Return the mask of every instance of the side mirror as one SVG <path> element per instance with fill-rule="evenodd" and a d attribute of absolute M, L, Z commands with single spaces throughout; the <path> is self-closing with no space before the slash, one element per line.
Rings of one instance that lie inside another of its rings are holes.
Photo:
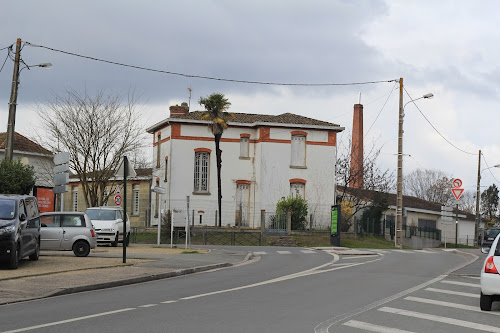
<path fill-rule="evenodd" d="M 19 219 L 22 223 L 23 222 L 26 220 L 26 215 L 23 213 L 21 213 L 20 217 L 19 215 Z"/>
<path fill-rule="evenodd" d="M 490 249 L 490 247 L 482 247 L 481 250 L 481 252 L 485 254 L 489 253 Z"/>

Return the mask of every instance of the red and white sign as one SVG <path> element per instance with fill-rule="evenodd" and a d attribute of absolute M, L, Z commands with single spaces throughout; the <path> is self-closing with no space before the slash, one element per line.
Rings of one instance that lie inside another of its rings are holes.
<path fill-rule="evenodd" d="M 462 185 L 462 181 L 459 179 L 454 179 L 453 182 L 453 188 L 451 189 L 453 194 L 457 201 L 458 200 L 459 200 L 464 191 L 464 189 L 460 188 Z"/>
<path fill-rule="evenodd" d="M 121 195 L 116 195 L 114 198 L 115 205 L 120 206 L 122 202 L 122 199 Z"/>
<path fill-rule="evenodd" d="M 121 193 L 121 189 L 119 185 L 117 185 L 115 189 L 115 196 L 118 195 L 122 194 Z"/>

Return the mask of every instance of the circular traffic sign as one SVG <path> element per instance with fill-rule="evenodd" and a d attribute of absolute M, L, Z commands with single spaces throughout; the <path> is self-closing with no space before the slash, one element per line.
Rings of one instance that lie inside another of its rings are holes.
<path fill-rule="evenodd" d="M 120 206 L 122 202 L 122 197 L 120 195 L 116 195 L 114 198 L 115 205 Z"/>
<path fill-rule="evenodd" d="M 459 179 L 454 179 L 453 182 L 453 187 L 458 188 L 462 186 L 462 181 Z"/>

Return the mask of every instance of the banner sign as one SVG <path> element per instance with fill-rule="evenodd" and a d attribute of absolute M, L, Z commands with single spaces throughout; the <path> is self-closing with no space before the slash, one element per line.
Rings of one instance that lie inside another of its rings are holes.
<path fill-rule="evenodd" d="M 331 211 L 331 235 L 335 235 L 338 233 L 338 229 L 340 221 L 340 206 L 338 205 L 334 206 L 332 206 Z"/>

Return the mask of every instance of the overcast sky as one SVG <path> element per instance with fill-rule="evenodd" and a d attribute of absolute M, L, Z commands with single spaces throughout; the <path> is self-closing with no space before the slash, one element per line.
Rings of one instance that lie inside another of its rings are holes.
<path fill-rule="evenodd" d="M 408 173 L 417 168 L 438 169 L 463 180 L 465 189 L 475 191 L 479 148 L 484 152 L 481 169 L 500 163 L 499 105 L 500 71 L 498 66 L 500 33 L 498 26 L 499 1 L 424 1 L 287 0 L 243 1 L 230 0 L 136 1 L 71 1 L 34 0 L 30 1 L 4 1 L 0 13 L 0 49 L 15 43 L 17 38 L 32 44 L 117 62 L 177 73 L 250 81 L 293 83 L 347 83 L 404 79 L 405 88 L 413 99 L 432 91 L 435 98 L 415 102 L 437 132 L 411 102 L 405 108 L 404 154 L 404 172 Z M 29 137 L 38 123 L 34 110 L 36 105 L 69 88 L 92 91 L 105 88 L 109 93 L 122 93 L 133 88 L 141 95 L 146 125 L 151 125 L 168 117 L 168 106 L 189 100 L 188 88 L 192 89 L 191 110 L 199 110 L 198 99 L 213 92 L 223 92 L 232 102 L 231 112 L 274 114 L 289 112 L 338 124 L 347 129 L 338 138 L 339 145 L 346 144 L 351 134 L 353 105 L 357 103 L 359 92 L 364 106 L 365 146 L 383 146 L 379 164 L 396 172 L 397 158 L 398 87 L 396 82 L 361 85 L 315 87 L 294 87 L 224 82 L 157 73 L 107 64 L 27 45 L 22 49 L 22 58 L 29 65 L 52 62 L 52 69 L 35 68 L 21 72 L 15 130 Z M 6 131 L 13 62 L 8 59 L 0 74 L 0 130 Z M 500 184 L 500 169 L 493 168 L 482 173 L 482 185 Z M 0 52 L 1 64 L 7 55 L 6 49 Z M 411 100 L 405 92 L 405 103 Z"/>

